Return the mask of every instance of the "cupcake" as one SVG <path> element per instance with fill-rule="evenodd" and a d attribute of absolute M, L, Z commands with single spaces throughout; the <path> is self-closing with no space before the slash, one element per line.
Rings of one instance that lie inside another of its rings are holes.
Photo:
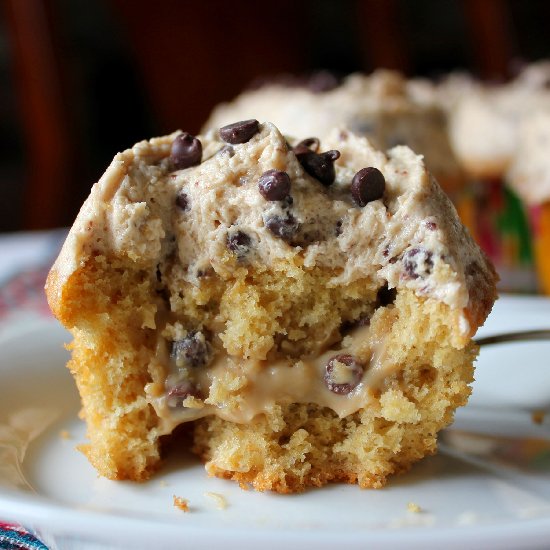
<path fill-rule="evenodd" d="M 193 449 L 205 463 L 208 473 L 260 489 L 288 493 L 337 481 L 381 488 L 391 474 L 406 471 L 414 462 L 436 451 L 437 432 L 452 421 L 455 409 L 467 402 L 477 349 L 472 338 L 489 313 L 496 297 L 494 269 L 460 222 L 450 201 L 427 170 L 421 157 L 404 145 L 380 153 L 364 138 L 342 128 L 291 146 L 275 126 L 251 119 L 215 129 L 196 137 L 181 132 L 143 142 L 117 155 L 84 204 L 49 275 L 46 290 L 51 309 L 73 336 L 69 366 L 80 392 L 89 442 L 81 448 L 100 474 L 113 479 L 147 480 L 162 462 L 161 437 L 186 424 L 193 435 Z"/>
<path fill-rule="evenodd" d="M 520 142 L 519 129 L 523 119 L 536 110 L 549 103 L 550 99 L 547 92 L 531 83 L 526 85 L 526 78 L 521 76 L 507 85 L 480 86 L 474 87 L 452 104 L 449 117 L 450 139 L 457 157 L 464 168 L 469 180 L 458 207 L 462 218 L 482 247 L 493 261 L 501 278 L 501 289 L 516 291 L 535 291 L 537 286 L 533 263 L 532 247 L 528 220 L 522 202 L 505 179 Z"/>
<path fill-rule="evenodd" d="M 453 102 L 450 111 L 450 123 L 449 127 L 451 143 L 459 161 L 469 175 L 483 179 L 501 179 L 510 165 L 518 143 L 518 128 L 523 118 L 533 111 L 550 104 L 550 97 L 545 89 L 535 85 L 535 78 L 526 76 L 522 72 L 517 79 L 506 85 L 479 85 L 471 88 Z"/>
<path fill-rule="evenodd" d="M 550 109 L 534 113 L 525 119 L 520 126 L 518 136 L 518 148 L 508 174 L 508 180 L 513 189 L 522 200 L 528 213 L 535 256 L 536 271 L 538 276 L 539 289 L 546 294 L 550 294 Z"/>

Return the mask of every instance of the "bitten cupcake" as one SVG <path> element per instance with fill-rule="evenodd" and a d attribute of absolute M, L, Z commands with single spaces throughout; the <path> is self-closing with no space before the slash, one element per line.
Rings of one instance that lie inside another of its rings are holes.
<path fill-rule="evenodd" d="M 81 448 L 100 474 L 113 479 L 146 480 L 161 463 L 161 438 L 186 423 L 193 434 L 193 450 L 204 460 L 208 473 L 261 489 L 287 493 L 336 481 L 381 488 L 392 474 L 406 471 L 414 462 L 436 451 L 437 433 L 452 421 L 455 409 L 468 401 L 477 348 L 472 338 L 489 313 L 496 297 L 494 268 L 459 221 L 453 205 L 426 169 L 422 157 L 403 145 L 383 153 L 349 130 L 334 129 L 326 136 L 290 143 L 273 124 L 249 119 L 195 136 L 181 132 L 143 142 L 117 155 L 84 204 L 48 277 L 47 294 L 53 312 L 74 336 L 69 365 L 80 391 L 89 442 Z"/>

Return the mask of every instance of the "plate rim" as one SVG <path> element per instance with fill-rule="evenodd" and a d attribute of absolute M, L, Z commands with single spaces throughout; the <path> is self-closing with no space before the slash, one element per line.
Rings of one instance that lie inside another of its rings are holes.
<path fill-rule="evenodd" d="M 515 522 L 469 525 L 437 526 L 414 525 L 402 527 L 398 529 L 384 528 L 353 530 L 343 533 L 328 529 L 322 530 L 317 528 L 308 530 L 264 528 L 245 529 L 224 524 L 222 530 L 208 530 L 208 545 L 223 543 L 226 548 L 230 538 L 230 546 L 244 548 L 254 543 L 261 543 L 263 548 L 279 547 L 284 543 L 311 542 L 315 540 L 316 548 L 331 548 L 344 544 L 351 548 L 368 544 L 407 543 L 409 548 L 440 548 L 443 543 L 447 549 L 462 548 L 467 544 L 476 548 L 489 543 L 491 548 L 538 547 L 538 543 L 545 543 L 547 547 L 550 536 L 550 517 L 522 519 Z M 140 518 L 119 514 L 112 514 L 50 502 L 42 503 L 27 498 L 16 498 L 16 510 L 5 506 L 15 502 L 0 494 L 0 512 L 4 519 L 27 523 L 40 531 L 46 522 L 48 532 L 91 537 L 90 540 L 121 541 L 143 543 L 153 538 L 160 544 L 169 544 L 176 537 L 185 535 L 188 543 L 204 539 L 205 531 L 204 526 L 186 525 L 183 521 Z M 103 531 L 98 537 L 98 526 Z M 39 501 L 44 497 L 36 496 Z M 160 537 L 158 529 L 162 529 Z"/>

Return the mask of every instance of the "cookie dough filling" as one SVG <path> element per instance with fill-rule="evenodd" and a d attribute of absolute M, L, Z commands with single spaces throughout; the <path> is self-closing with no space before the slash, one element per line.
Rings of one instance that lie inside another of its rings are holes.
<path fill-rule="evenodd" d="M 146 479 L 161 461 L 161 438 L 183 423 L 193 430 L 193 450 L 205 461 L 208 472 L 262 489 L 291 492 L 337 480 L 380 488 L 389 474 L 406 470 L 416 460 L 436 450 L 436 433 L 451 421 L 455 408 L 467 401 L 476 350 L 470 339 L 488 314 L 495 298 L 495 272 L 458 220 L 455 210 L 416 154 L 402 145 L 384 154 L 347 129 L 335 129 L 325 137 L 284 137 L 275 126 L 251 118 L 196 136 L 180 132 L 140 143 L 117 156 L 86 201 L 48 278 L 47 293 L 52 310 L 73 335 L 71 368 L 80 391 L 90 443 L 81 448 L 101 474 L 114 479 Z"/>
<path fill-rule="evenodd" d="M 157 359 L 164 366 L 165 382 L 145 386 L 146 395 L 162 421 L 159 428 L 162 433 L 171 433 L 178 424 L 211 415 L 233 422 L 242 423 L 252 422 L 258 415 L 271 413 L 276 405 L 288 405 L 292 403 L 314 403 L 319 406 L 331 408 L 341 419 L 356 412 L 371 402 L 376 402 L 373 398 L 386 376 L 393 372 L 394 366 L 384 360 L 384 342 L 369 339 L 369 327 L 359 327 L 335 346 L 319 355 L 296 359 L 283 354 L 281 358 L 268 360 L 241 359 L 227 355 L 223 350 L 217 352 L 207 351 L 208 344 L 202 332 L 189 332 L 181 339 L 170 343 L 170 355 L 164 339 L 159 343 Z M 235 402 L 217 399 L 218 387 L 227 381 L 228 374 L 238 381 L 239 397 Z"/>

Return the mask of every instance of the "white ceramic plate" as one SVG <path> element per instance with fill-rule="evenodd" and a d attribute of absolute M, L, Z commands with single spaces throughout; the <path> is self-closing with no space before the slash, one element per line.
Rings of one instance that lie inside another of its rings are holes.
<path fill-rule="evenodd" d="M 383 490 L 360 490 L 355 486 L 333 485 L 292 497 L 243 491 L 233 482 L 208 478 L 198 460 L 186 453 L 171 456 L 163 470 L 148 483 L 114 482 L 99 477 L 74 446 L 84 440 L 84 427 L 77 417 L 79 399 L 72 380 L 64 365 L 68 356 L 62 345 L 69 335 L 53 321 L 36 321 L 5 328 L 0 336 L 0 517 L 34 527 L 54 548 L 93 548 L 95 543 L 123 548 L 199 548 L 220 544 L 227 548 L 361 548 L 493 548 L 548 548 L 550 544 L 550 422 L 536 425 L 531 420 L 531 410 L 550 408 L 550 342 L 501 345 L 484 349 L 478 362 L 475 389 L 469 406 L 458 413 L 455 424 L 442 435 L 439 455 L 422 460 L 406 475 L 394 477 Z M 501 299 L 480 335 L 517 329 L 550 327 L 550 299 L 505 297 Z M 183 513 L 172 505 L 173 494 L 189 499 L 190 513 Z M 223 495 L 229 506 L 220 511 L 207 491 Z M 420 514 L 407 509 L 410 502 L 420 505 Z"/>

